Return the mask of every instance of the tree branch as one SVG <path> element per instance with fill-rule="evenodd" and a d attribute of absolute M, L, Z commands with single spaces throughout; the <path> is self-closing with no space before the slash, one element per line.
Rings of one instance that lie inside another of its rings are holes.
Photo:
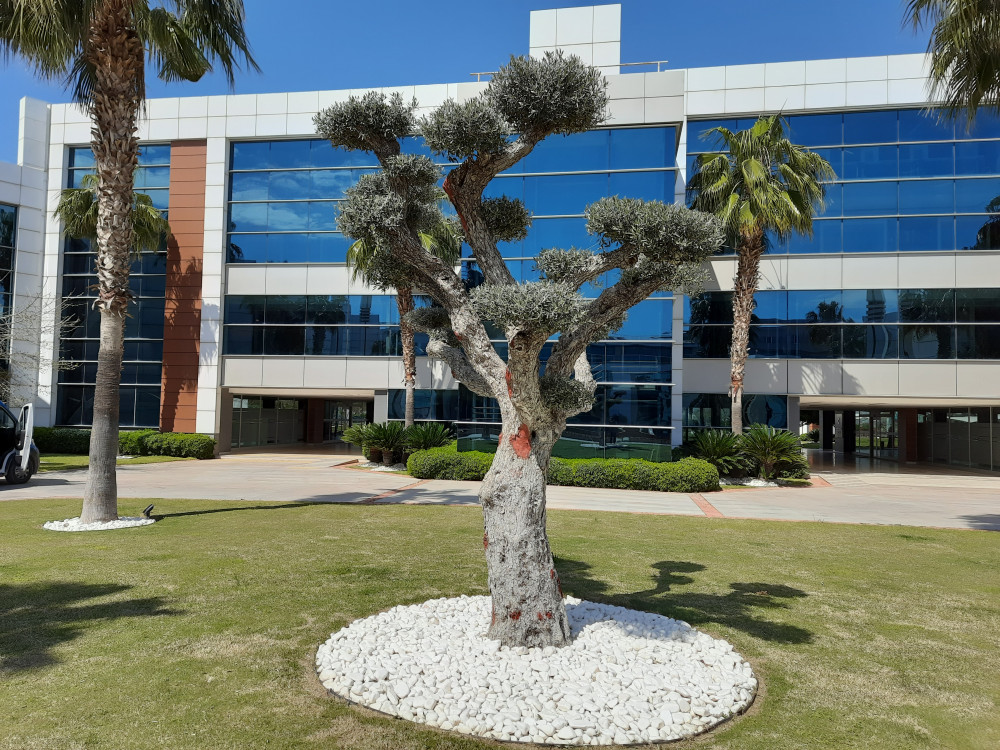
<path fill-rule="evenodd" d="M 484 377 L 480 375 L 475 366 L 471 363 L 463 350 L 449 345 L 443 339 L 431 339 L 426 349 L 428 355 L 441 360 L 450 367 L 453 377 L 473 392 L 486 397 L 495 398 L 494 390 Z"/>

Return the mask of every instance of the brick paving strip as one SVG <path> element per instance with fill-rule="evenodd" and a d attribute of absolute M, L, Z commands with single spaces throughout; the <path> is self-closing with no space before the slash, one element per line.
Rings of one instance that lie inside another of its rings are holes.
<path fill-rule="evenodd" d="M 691 499 L 708 518 L 721 518 L 725 515 L 721 512 L 700 494 L 690 494 Z"/>
<path fill-rule="evenodd" d="M 378 495 L 366 498 L 360 502 L 363 504 L 375 504 L 378 500 L 390 497 L 401 492 L 418 487 L 430 481 L 429 479 L 423 479 L 399 488 L 389 490 Z"/>

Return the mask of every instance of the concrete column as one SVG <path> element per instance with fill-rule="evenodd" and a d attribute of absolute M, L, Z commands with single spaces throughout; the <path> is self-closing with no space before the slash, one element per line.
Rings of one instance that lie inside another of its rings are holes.
<path fill-rule="evenodd" d="M 897 432 L 899 461 L 911 463 L 919 461 L 918 454 L 917 409 L 900 409 L 898 413 L 898 419 Z"/>
<path fill-rule="evenodd" d="M 317 398 L 308 398 L 306 404 L 306 419 L 305 442 L 309 444 L 318 444 L 323 442 L 323 430 L 325 414 L 325 400 Z"/>
<path fill-rule="evenodd" d="M 833 448 L 836 453 L 843 453 L 845 450 L 845 420 L 843 411 L 834 411 L 834 433 Z"/>
<path fill-rule="evenodd" d="M 834 441 L 835 411 L 825 410 L 820 412 L 821 450 L 834 450 Z"/>
<path fill-rule="evenodd" d="M 797 435 L 799 431 L 800 417 L 800 397 L 788 395 L 787 400 L 787 424 L 786 428 L 792 433 Z"/>
<path fill-rule="evenodd" d="M 855 411 L 843 411 L 843 436 L 844 452 L 852 454 L 856 452 L 856 420 Z"/>
<path fill-rule="evenodd" d="M 388 420 L 388 390 L 375 390 L 373 420 L 376 423 L 382 423 Z"/>

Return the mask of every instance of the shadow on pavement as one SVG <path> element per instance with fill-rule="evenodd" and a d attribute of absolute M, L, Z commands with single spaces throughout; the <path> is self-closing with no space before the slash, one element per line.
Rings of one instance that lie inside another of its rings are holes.
<path fill-rule="evenodd" d="M 128 618 L 176 615 L 180 613 L 165 607 L 165 600 L 159 597 L 87 603 L 91 600 L 128 591 L 132 587 L 118 584 L 90 584 L 71 582 L 49 582 L 33 584 L 0 584 L 0 675 L 20 672 L 52 665 L 58 661 L 51 651 L 54 647 L 73 640 L 82 634 L 90 622 Z"/>
<path fill-rule="evenodd" d="M 239 501 L 215 500 L 211 502 L 256 502 L 262 504 L 256 505 L 236 505 L 219 508 L 201 510 L 160 513 L 153 513 L 151 517 L 157 520 L 171 518 L 243 511 L 272 510 L 298 508 L 322 505 L 357 505 L 372 496 L 365 493 L 346 493 L 326 497 L 322 496 L 306 499 L 287 502 L 278 502 L 263 500 L 247 500 Z M 171 497 L 160 501 L 165 504 L 171 501 Z"/>
<path fill-rule="evenodd" d="M 970 528 L 982 530 L 1000 531 L 1000 514 L 981 514 L 979 515 L 966 515 L 958 517 L 970 524 Z"/>
<path fill-rule="evenodd" d="M 695 578 L 687 574 L 705 570 L 705 566 L 697 563 L 680 561 L 662 561 L 654 564 L 653 588 L 628 594 L 609 594 L 607 583 L 591 576 L 589 564 L 561 557 L 555 557 L 556 565 L 564 591 L 577 597 L 627 608 L 653 612 L 684 621 L 694 626 L 705 623 L 715 623 L 738 630 L 766 641 L 793 644 L 811 643 L 814 634 L 804 628 L 768 620 L 762 615 L 769 609 L 790 609 L 789 601 L 806 597 L 806 592 L 780 584 L 757 582 L 731 583 L 729 593 L 711 594 L 694 591 L 672 591 L 674 587 L 695 583 Z"/>

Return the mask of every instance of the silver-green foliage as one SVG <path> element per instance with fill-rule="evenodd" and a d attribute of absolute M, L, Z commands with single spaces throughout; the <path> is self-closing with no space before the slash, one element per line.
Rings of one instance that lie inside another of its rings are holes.
<path fill-rule="evenodd" d="M 346 102 L 335 104 L 319 112 L 314 118 L 317 133 L 330 141 L 333 145 L 355 150 L 368 150 L 378 152 L 385 149 L 399 151 L 398 140 L 410 134 L 413 129 L 416 101 L 405 102 L 400 94 L 396 93 L 389 97 L 382 93 L 372 91 L 360 97 L 351 96 Z"/>
<path fill-rule="evenodd" d="M 494 198 L 484 199 L 482 203 L 482 212 L 484 220 L 494 238 L 499 242 L 517 242 L 526 238 L 531 221 L 530 213 L 522 201 L 504 196 Z"/>
<path fill-rule="evenodd" d="M 481 319 L 491 321 L 503 330 L 516 329 L 538 332 L 554 332 L 566 329 L 579 322 L 587 303 L 573 287 L 560 282 L 539 281 L 504 285 L 484 284 L 475 288 L 471 293 L 473 308 Z"/>
<path fill-rule="evenodd" d="M 454 161 L 500 153 L 506 148 L 510 127 L 499 112 L 486 99 L 474 98 L 461 103 L 449 100 L 421 121 L 420 130 L 429 148 L 435 153 Z"/>
<path fill-rule="evenodd" d="M 562 281 L 571 276 L 586 275 L 600 270 L 602 262 L 598 255 L 592 251 L 574 248 L 566 250 L 555 248 L 543 249 L 536 258 L 536 266 L 548 281 Z"/>
<path fill-rule="evenodd" d="M 668 262 L 687 261 L 691 251 L 706 247 L 722 247 L 723 236 L 719 222 L 709 214 L 690 210 L 680 205 L 629 198 L 610 197 L 601 199 L 586 208 L 588 232 L 597 236 L 602 247 L 607 248 L 617 245 L 632 248 L 654 260 Z"/>
<path fill-rule="evenodd" d="M 541 375 L 539 383 L 541 395 L 545 403 L 551 408 L 568 413 L 578 413 L 589 410 L 592 406 L 594 401 L 594 388 L 571 378 L 565 378 L 549 374 Z"/>

